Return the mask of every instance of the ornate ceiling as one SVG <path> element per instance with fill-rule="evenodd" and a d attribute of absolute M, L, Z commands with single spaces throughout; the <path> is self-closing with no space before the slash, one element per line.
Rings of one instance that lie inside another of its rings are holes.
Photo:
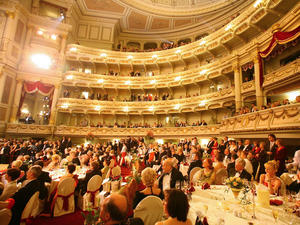
<path fill-rule="evenodd" d="M 112 19 L 117 19 L 120 27 L 120 32 L 127 33 L 166 33 L 176 31 L 185 30 L 191 28 L 199 27 L 199 30 L 209 33 L 220 27 L 221 23 L 225 24 L 229 22 L 232 18 L 252 4 L 255 0 L 77 0 L 80 10 L 84 16 L 89 16 Z"/>

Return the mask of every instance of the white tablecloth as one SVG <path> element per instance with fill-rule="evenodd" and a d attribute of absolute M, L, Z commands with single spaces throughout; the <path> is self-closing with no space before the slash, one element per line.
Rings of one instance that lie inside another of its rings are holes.
<path fill-rule="evenodd" d="M 278 210 L 279 214 L 277 225 L 287 224 L 291 217 L 285 213 L 282 206 L 270 206 L 270 208 L 263 208 L 256 205 L 255 212 L 257 219 L 251 219 L 252 214 L 253 204 L 249 205 L 243 206 L 239 204 L 237 200 L 234 199 L 230 189 L 228 193 L 225 193 L 226 186 L 211 186 L 211 189 L 203 190 L 199 187 L 195 187 L 196 191 L 192 195 L 192 199 L 190 202 L 190 208 L 188 217 L 192 222 L 193 225 L 200 211 L 201 215 L 207 215 L 208 223 L 211 225 L 217 225 L 221 224 L 228 225 L 247 225 L 251 222 L 256 225 L 274 225 L 275 221 L 272 215 L 272 209 Z M 293 216 L 297 223 L 294 224 L 300 224 L 300 218 Z"/>

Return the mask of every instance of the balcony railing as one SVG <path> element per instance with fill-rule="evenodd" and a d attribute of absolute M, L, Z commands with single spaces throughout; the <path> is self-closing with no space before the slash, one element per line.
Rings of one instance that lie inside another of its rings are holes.
<path fill-rule="evenodd" d="M 223 105 L 229 106 L 234 100 L 234 90 L 231 88 L 216 92 L 199 96 L 187 98 L 179 99 L 168 100 L 158 101 L 136 101 L 132 102 L 112 101 L 108 101 L 88 100 L 84 99 L 64 98 L 59 98 L 57 106 L 60 111 L 68 111 L 79 110 L 83 112 L 96 113 L 98 111 L 103 112 L 107 111 L 118 112 L 123 112 L 125 107 L 127 109 L 124 111 L 138 111 L 139 113 L 143 113 L 152 114 L 156 112 L 164 113 L 177 112 L 198 111 L 205 110 L 213 108 L 219 108 L 225 106 Z M 96 106 L 102 107 L 95 110 Z"/>

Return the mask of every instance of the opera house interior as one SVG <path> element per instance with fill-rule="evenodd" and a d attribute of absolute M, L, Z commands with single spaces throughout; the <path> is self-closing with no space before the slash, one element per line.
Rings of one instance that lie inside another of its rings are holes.
<path fill-rule="evenodd" d="M 56 224 L 151 225 L 300 224 L 300 2 L 296 0 L 0 0 L 0 225 L 35 224 Z"/>

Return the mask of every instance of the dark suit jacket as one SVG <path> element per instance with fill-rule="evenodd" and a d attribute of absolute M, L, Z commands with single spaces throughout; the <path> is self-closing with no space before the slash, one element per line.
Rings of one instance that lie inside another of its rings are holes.
<path fill-rule="evenodd" d="M 246 180 L 251 181 L 252 176 L 250 175 L 252 174 L 250 174 L 244 169 L 240 175 L 240 178 L 244 179 L 248 179 Z"/>
<path fill-rule="evenodd" d="M 249 152 L 252 151 L 252 147 L 253 148 L 251 144 L 250 143 L 247 147 L 245 146 L 244 145 L 243 151 Z M 245 149 L 245 147 L 246 147 L 246 148 Z"/>
<path fill-rule="evenodd" d="M 228 177 L 230 177 L 234 176 L 236 172 L 235 167 L 235 160 L 234 162 L 228 163 L 227 167 Z"/>
<path fill-rule="evenodd" d="M 271 151 L 272 153 L 271 157 L 270 155 L 268 159 L 269 160 L 275 159 L 274 158 L 274 156 L 276 152 L 276 150 L 278 146 L 275 144 L 274 143 L 271 149 L 270 148 L 270 142 L 268 142 L 266 147 L 266 151 L 268 152 Z"/>
<path fill-rule="evenodd" d="M 180 181 L 184 180 L 182 173 L 177 169 L 175 168 L 173 168 L 171 172 L 170 187 L 171 188 L 175 188 L 176 182 L 176 181 Z M 163 189 L 163 179 L 166 174 L 164 172 L 159 178 L 159 187 L 162 191 Z"/>
<path fill-rule="evenodd" d="M 191 162 L 190 166 L 189 166 L 187 174 L 189 175 L 191 170 L 196 167 L 201 167 L 202 169 L 202 161 L 201 160 L 198 160 Z"/>
<path fill-rule="evenodd" d="M 40 180 L 36 179 L 31 181 L 26 185 L 17 191 L 12 198 L 16 201 L 12 209 L 12 218 L 9 224 L 12 225 L 19 225 L 22 213 L 26 205 L 30 199 L 33 195 L 35 193 L 38 191 L 40 192 L 39 198 L 43 200 L 46 196 L 45 193 L 45 189 L 46 189 L 44 185 Z"/>
<path fill-rule="evenodd" d="M 44 171 L 43 170 L 41 174 L 38 178 L 38 180 L 39 180 L 43 183 L 47 182 L 50 183 L 51 183 L 52 180 L 50 176 L 49 177 L 49 172 Z M 19 181 L 16 182 L 20 183 L 20 182 L 22 183 L 27 179 L 26 174 L 21 178 L 17 180 Z"/>
<path fill-rule="evenodd" d="M 87 172 L 85 177 L 83 181 L 82 182 L 81 186 L 82 194 L 83 196 L 86 193 L 87 189 L 87 185 L 89 181 L 94 175 L 98 175 L 102 176 L 102 174 L 100 170 L 91 170 Z"/>

